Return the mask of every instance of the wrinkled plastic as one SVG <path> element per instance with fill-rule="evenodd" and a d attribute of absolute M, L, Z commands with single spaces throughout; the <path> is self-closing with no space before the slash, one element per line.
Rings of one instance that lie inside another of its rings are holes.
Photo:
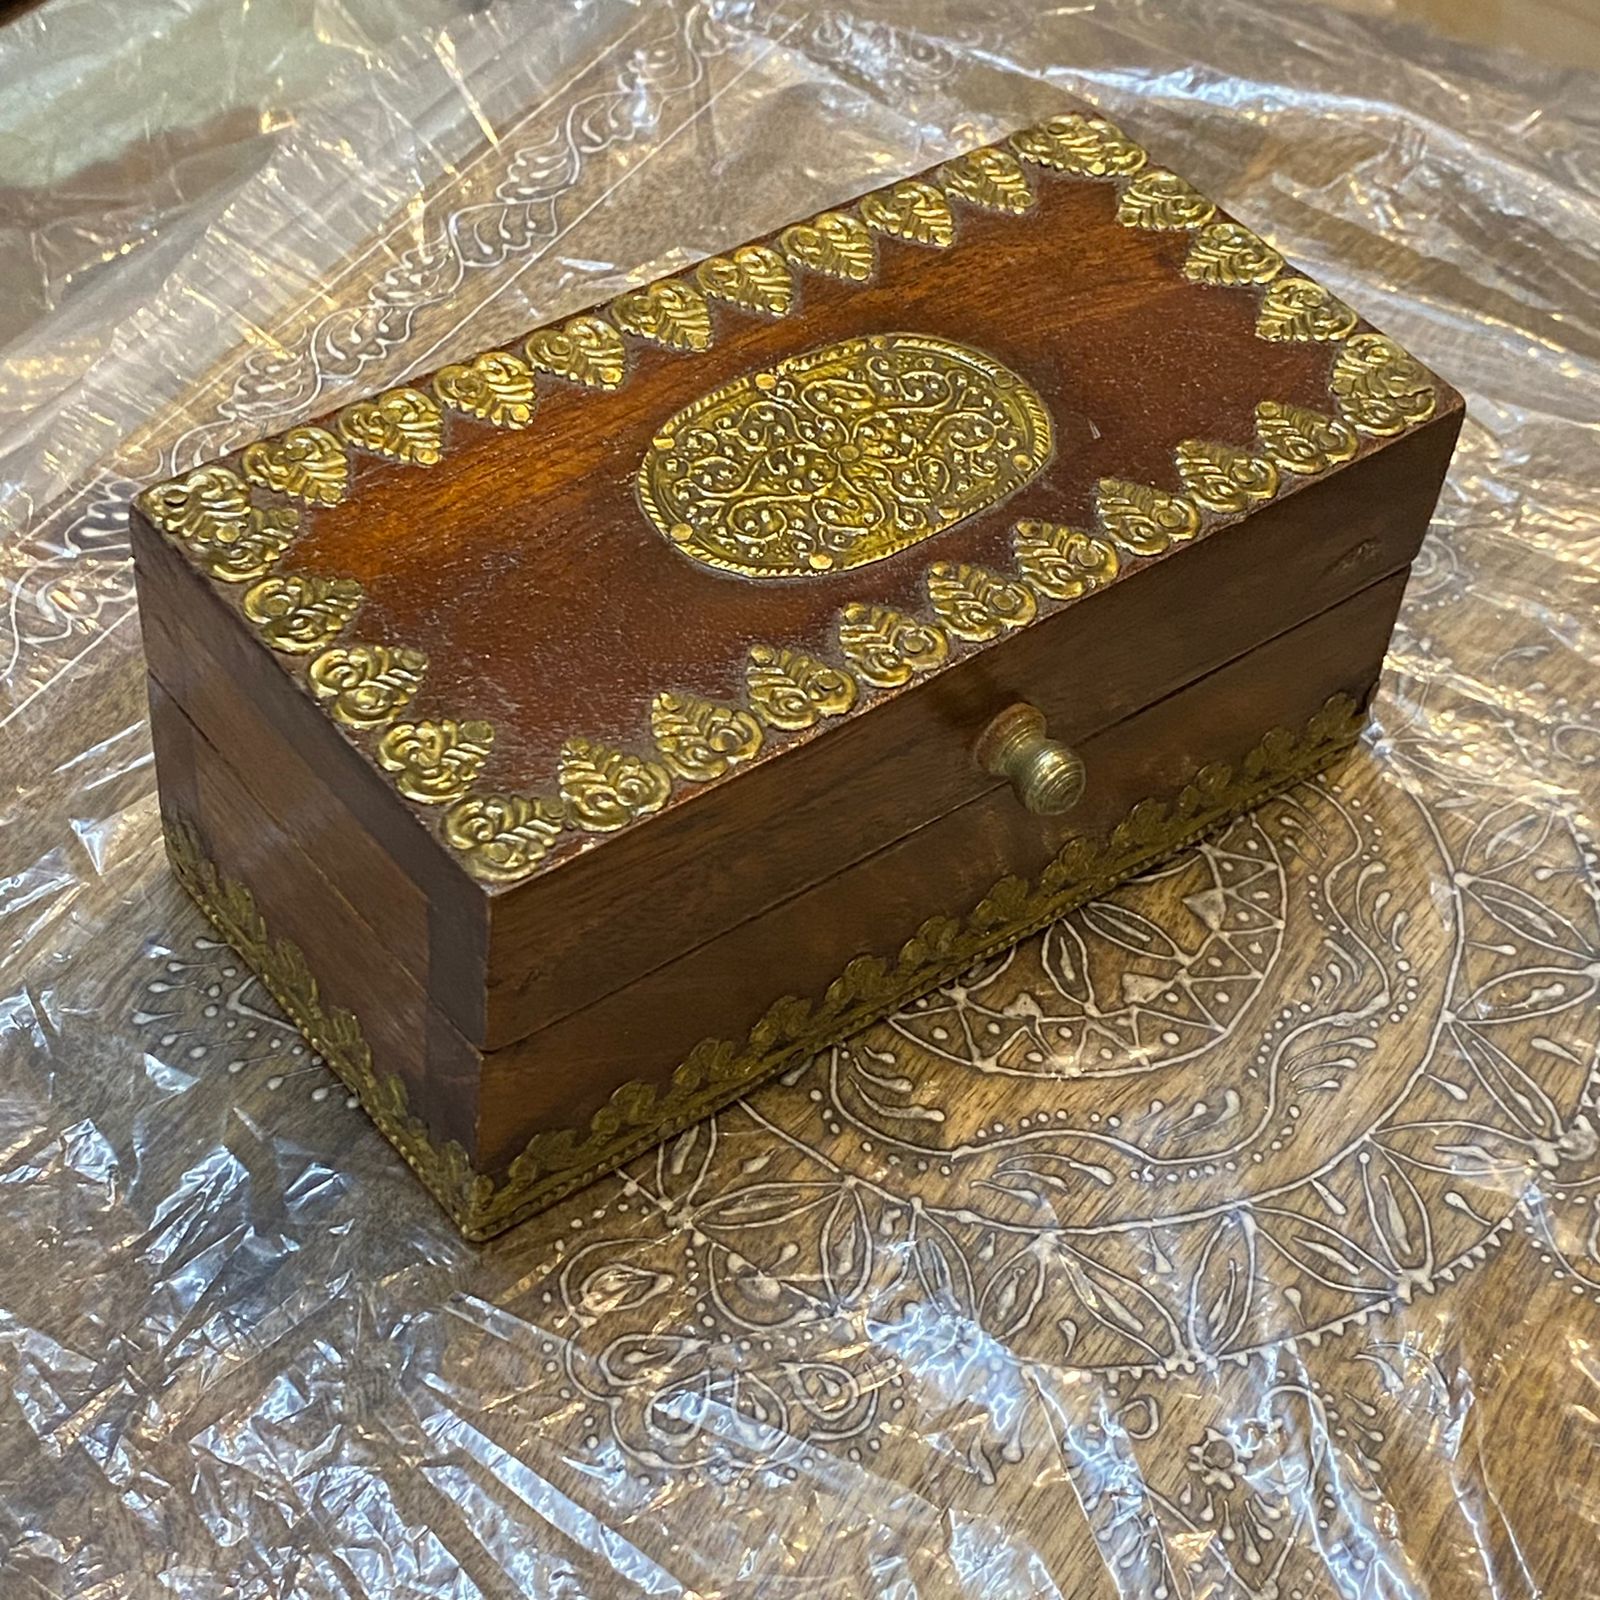
<path fill-rule="evenodd" d="M 1033 8 L 938 1 L 812 10 L 756 3 L 427 6 L 178 0 L 131 15 L 100 0 L 55 0 L 0 30 L 0 576 L 0 823 L 0 1594 L 228 1596 L 1424 1596 L 1594 1593 L 1600 1393 L 1600 1155 L 1597 1146 L 1600 463 L 1600 98 L 1593 78 L 1443 45 L 1416 30 L 1277 0 Z M 1063 90 L 1092 98 L 1469 393 L 1472 419 L 1408 597 L 1370 740 L 1350 765 L 740 1105 L 486 1250 L 465 1246 L 175 888 L 161 857 L 123 518 L 130 487 L 1047 114 Z"/>

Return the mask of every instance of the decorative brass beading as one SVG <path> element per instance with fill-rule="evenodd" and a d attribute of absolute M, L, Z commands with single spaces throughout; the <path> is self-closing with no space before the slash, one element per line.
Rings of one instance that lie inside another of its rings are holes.
<path fill-rule="evenodd" d="M 441 367 L 433 378 L 433 393 L 447 406 L 505 429 L 520 429 L 532 424 L 536 403 L 533 374 L 528 365 L 515 356 L 502 351 L 490 351 L 466 363 Z"/>
<path fill-rule="evenodd" d="M 1191 282 L 1232 287 L 1242 287 L 1268 283 L 1284 269 L 1285 261 L 1281 254 L 1244 225 L 1227 220 L 1208 224 L 1195 235 L 1183 268 L 1184 274 Z"/>
<path fill-rule="evenodd" d="M 1257 335 L 1270 341 L 1336 341 L 1345 338 L 1357 325 L 1357 316 L 1351 308 L 1314 281 L 1300 277 L 1280 277 L 1270 284 L 1262 298 L 1256 325 Z"/>
<path fill-rule="evenodd" d="M 1025 159 L 1073 176 L 1091 178 L 1123 177 L 1138 172 L 1147 162 L 1146 152 L 1112 123 L 1099 117 L 1073 113 L 1052 118 L 1036 127 L 1012 135 L 1010 145 Z"/>
<path fill-rule="evenodd" d="M 662 692 L 652 703 L 650 718 L 652 735 L 663 761 L 677 776 L 692 781 L 710 781 L 757 754 L 762 743 L 761 725 L 751 713 L 736 706 L 720 704 L 690 693 Z"/>
<path fill-rule="evenodd" d="M 1003 149 L 991 147 L 967 153 L 946 164 L 937 176 L 947 194 L 983 208 L 1017 214 L 1027 211 L 1034 202 L 1034 193 L 1023 168 L 1015 156 Z"/>
<path fill-rule="evenodd" d="M 947 200 L 937 187 L 921 180 L 906 180 L 887 190 L 867 195 L 859 203 L 862 218 L 869 227 L 893 237 L 938 248 L 947 248 L 955 242 L 954 220 Z"/>
<path fill-rule="evenodd" d="M 711 314 L 704 295 L 692 285 L 676 280 L 655 283 L 620 296 L 611 307 L 616 324 L 623 330 L 675 351 L 703 351 L 710 348 L 712 341 Z"/>
<path fill-rule="evenodd" d="M 1359 444 L 1355 432 L 1341 416 L 1329 417 L 1308 408 L 1272 401 L 1264 401 L 1258 405 L 1256 415 L 1257 427 L 1265 452 L 1279 469 L 1299 475 L 1320 473 L 1353 457 Z"/>
<path fill-rule="evenodd" d="M 425 804 L 442 804 L 462 797 L 476 779 L 493 743 L 494 729 L 488 721 L 472 720 L 459 723 L 449 718 L 438 721 L 402 722 L 389 727 L 378 742 L 376 756 L 380 766 L 395 775 L 396 788 L 407 797 Z"/>
<path fill-rule="evenodd" d="M 440 460 L 443 431 L 442 413 L 437 403 L 423 391 L 406 385 L 345 407 L 337 416 L 338 431 L 351 444 L 400 463 L 423 466 L 435 465 Z"/>
<path fill-rule="evenodd" d="M 1013 534 L 1013 549 L 1020 571 L 1037 590 L 1055 600 L 1073 600 L 1107 585 L 1117 577 L 1121 564 L 1114 544 L 1082 531 L 1042 521 L 1018 521 Z"/>
<path fill-rule="evenodd" d="M 1199 509 L 1190 499 L 1151 486 L 1107 477 L 1097 485 L 1096 506 L 1102 528 L 1119 545 L 1135 556 L 1158 556 L 1175 543 L 1187 541 L 1199 532 L 1201 524 Z"/>
<path fill-rule="evenodd" d="M 404 647 L 359 643 L 329 648 L 313 658 L 308 669 L 308 680 L 317 698 L 325 704 L 334 719 L 352 728 L 381 727 L 396 717 L 418 690 L 427 665 L 424 653 Z"/>
<path fill-rule="evenodd" d="M 1394 435 L 1431 417 L 1436 407 L 1436 388 L 1424 368 L 1395 341 L 1379 333 L 1364 333 L 1351 338 L 1338 354 L 1330 384 L 1346 419 L 1361 431 L 1379 435 Z"/>
<path fill-rule="evenodd" d="M 780 237 L 781 248 L 789 260 L 802 267 L 820 274 L 859 283 L 868 281 L 874 272 L 875 254 L 871 234 L 861 221 L 847 213 L 834 211 L 821 214 L 808 223 L 797 224 L 785 230 Z"/>
<path fill-rule="evenodd" d="M 1134 177 L 1123 191 L 1117 208 L 1117 220 L 1125 226 L 1157 231 L 1178 231 L 1199 228 L 1215 215 L 1215 204 L 1176 173 L 1157 168 L 1147 168 Z"/>
<path fill-rule="evenodd" d="M 599 316 L 583 315 L 571 319 L 559 327 L 538 330 L 525 341 L 525 352 L 534 367 L 581 386 L 610 390 L 620 387 L 625 375 L 625 346 L 617 330 Z"/>
<path fill-rule="evenodd" d="M 293 427 L 278 436 L 249 445 L 241 455 L 241 468 L 250 482 L 314 505 L 335 505 L 345 497 L 349 475 L 348 462 L 339 440 L 324 428 L 312 424 Z"/>
<path fill-rule="evenodd" d="M 758 643 L 751 647 L 746 675 L 747 694 L 759 718 L 770 727 L 791 732 L 803 730 L 826 718 L 842 715 L 855 703 L 858 687 L 850 674 L 797 650 Z"/>
<path fill-rule="evenodd" d="M 952 634 L 970 642 L 985 642 L 1032 621 L 1038 611 L 1035 596 L 1025 584 L 1010 581 L 978 565 L 942 563 L 931 566 L 926 580 L 930 602 L 942 625 Z"/>
<path fill-rule="evenodd" d="M 1270 459 L 1218 442 L 1190 440 L 1180 443 L 1174 456 L 1187 494 L 1203 508 L 1221 514 L 1238 514 L 1248 509 L 1252 501 L 1269 499 L 1277 492 L 1281 481 L 1278 469 Z"/>
<path fill-rule="evenodd" d="M 355 1014 L 325 1001 L 300 949 L 267 930 L 249 889 L 207 861 L 197 833 L 182 819 L 164 822 L 169 857 L 178 878 L 224 939 L 237 951 L 315 1051 L 338 1075 L 467 1238 L 484 1240 L 563 1198 L 782 1071 L 792 1068 L 1136 874 L 1149 869 L 1241 814 L 1330 765 L 1354 744 L 1363 721 L 1352 699 L 1337 695 L 1298 733 L 1274 730 L 1236 768 L 1222 763 L 1203 767 L 1173 798 L 1141 800 L 1106 838 L 1071 838 L 1035 881 L 1004 877 L 963 917 L 932 917 L 890 958 L 860 955 L 818 997 L 777 999 L 743 1041 L 706 1039 L 661 1083 L 627 1083 L 581 1127 L 540 1131 L 500 1176 L 477 1172 L 459 1144 L 437 1142 L 411 1108 L 400 1076 L 378 1070 Z"/>
<path fill-rule="evenodd" d="M 546 856 L 566 821 L 565 807 L 559 802 L 513 794 L 479 793 L 456 801 L 442 814 L 441 835 L 471 872 L 488 882 L 514 882 L 531 873 Z"/>
<path fill-rule="evenodd" d="M 290 654 L 310 653 L 329 645 L 354 617 L 364 598 L 361 585 L 353 579 L 295 573 L 263 578 L 244 593 L 241 610 L 271 648 Z"/>
<path fill-rule="evenodd" d="M 220 582 L 237 583 L 260 577 L 271 569 L 299 531 L 299 513 L 292 507 L 260 508 L 252 505 L 246 485 L 228 468 L 213 464 L 143 492 L 138 501 L 154 524 L 179 542 L 203 571 Z"/>
<path fill-rule="evenodd" d="M 969 347 L 922 335 L 884 334 L 827 345 L 720 386 L 674 415 L 661 427 L 638 472 L 636 492 L 650 521 L 685 554 L 704 564 L 756 578 L 790 578 L 843 570 L 884 559 L 994 505 L 1031 479 L 1052 453 L 1052 429 L 1042 401 L 1029 385 L 999 363 Z"/>
<path fill-rule="evenodd" d="M 705 294 L 745 310 L 781 317 L 787 314 L 794 303 L 795 289 L 794 278 L 786 262 L 776 251 L 764 244 L 739 247 L 728 256 L 709 258 L 696 268 L 696 281 Z"/>
<path fill-rule="evenodd" d="M 584 737 L 573 737 L 562 746 L 558 764 L 559 785 L 569 818 L 586 831 L 613 832 L 640 817 L 660 810 L 671 796 L 671 776 L 662 764 Z"/>
<path fill-rule="evenodd" d="M 838 628 L 839 645 L 846 659 L 864 681 L 879 688 L 892 688 L 908 682 L 912 677 L 938 668 L 949 655 L 949 642 L 941 627 L 881 606 L 852 603 L 842 608 Z"/>

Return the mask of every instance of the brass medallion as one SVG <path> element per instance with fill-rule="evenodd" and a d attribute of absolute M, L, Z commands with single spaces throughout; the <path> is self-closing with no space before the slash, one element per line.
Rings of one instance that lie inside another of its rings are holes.
<path fill-rule="evenodd" d="M 665 422 L 638 471 L 640 505 L 657 528 L 693 560 L 752 578 L 793 578 L 844 570 L 884 559 L 1000 502 L 1035 476 L 1052 452 L 1052 429 L 1042 400 L 1022 378 L 979 351 L 943 339 L 894 332 L 831 344 L 720 386 Z"/>

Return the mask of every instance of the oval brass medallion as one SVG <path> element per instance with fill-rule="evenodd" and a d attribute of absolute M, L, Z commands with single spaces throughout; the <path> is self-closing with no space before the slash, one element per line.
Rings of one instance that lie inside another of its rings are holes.
<path fill-rule="evenodd" d="M 1023 379 L 986 355 L 956 343 L 922 335 L 891 333 L 836 342 L 719 387 L 679 411 L 659 430 L 638 471 L 639 502 L 655 526 L 690 558 L 753 578 L 792 578 L 845 570 L 889 557 L 1002 500 L 1031 479 L 1052 454 L 1051 424 L 1040 397 Z"/>

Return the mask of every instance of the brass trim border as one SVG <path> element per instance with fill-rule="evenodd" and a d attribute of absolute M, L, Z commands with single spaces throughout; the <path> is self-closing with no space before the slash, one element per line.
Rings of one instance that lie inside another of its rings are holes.
<path fill-rule="evenodd" d="M 1001 878 L 964 918 L 937 916 L 924 922 L 891 963 L 873 954 L 857 956 L 815 1001 L 791 995 L 777 999 L 742 1042 L 707 1038 L 694 1048 L 663 1085 L 637 1081 L 621 1086 L 583 1129 L 553 1129 L 536 1134 L 500 1181 L 474 1170 L 465 1149 L 455 1141 L 435 1145 L 424 1122 L 411 1111 L 402 1079 L 378 1070 L 355 1014 L 324 1002 L 301 949 L 269 933 L 249 889 L 208 860 L 192 825 L 164 817 L 167 850 L 176 876 L 220 934 L 248 965 L 310 1044 L 345 1083 L 468 1240 L 483 1241 L 550 1205 L 745 1093 L 757 1083 L 844 1039 L 1085 902 L 1169 857 L 1273 796 L 1327 768 L 1354 745 L 1366 720 L 1363 709 L 1348 695 L 1335 696 L 1299 731 L 1269 732 L 1236 769 L 1219 763 L 1200 768 L 1174 798 L 1140 800 L 1104 840 L 1072 837 L 1033 883 L 1013 875 Z"/>

